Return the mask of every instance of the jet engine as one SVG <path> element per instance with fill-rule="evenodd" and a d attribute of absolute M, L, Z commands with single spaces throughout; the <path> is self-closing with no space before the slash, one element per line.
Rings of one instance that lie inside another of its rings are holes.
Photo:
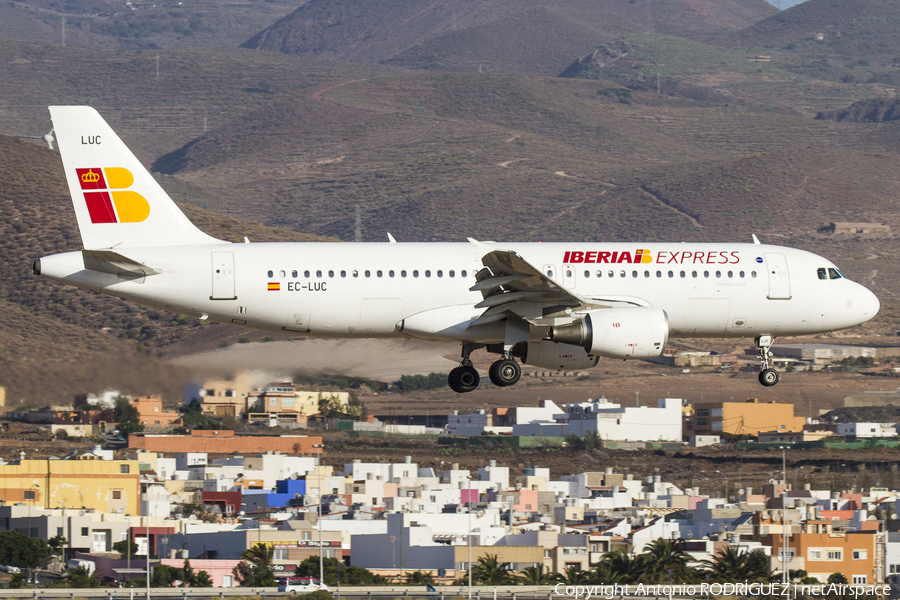
<path fill-rule="evenodd" d="M 561 370 L 577 370 L 595 367 L 600 357 L 590 354 L 582 347 L 545 340 L 543 341 L 520 342 L 513 347 L 512 354 L 521 360 L 523 364 L 546 369 Z M 488 352 L 503 353 L 503 344 L 492 344 L 487 346 Z"/>
<path fill-rule="evenodd" d="M 667 344 L 669 329 L 667 314 L 662 309 L 649 307 L 625 307 L 594 310 L 590 311 L 580 320 L 569 325 L 550 328 L 550 339 L 563 344 L 571 344 L 583 348 L 588 354 L 621 359 L 644 359 L 661 356 Z"/>

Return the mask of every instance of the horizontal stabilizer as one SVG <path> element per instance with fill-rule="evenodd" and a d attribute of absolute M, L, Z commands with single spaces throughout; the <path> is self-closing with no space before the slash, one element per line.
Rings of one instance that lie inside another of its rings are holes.
<path fill-rule="evenodd" d="M 112 251 L 90 250 L 82 250 L 85 269 L 95 271 L 113 274 L 125 279 L 141 278 L 159 273 L 159 271 Z"/>

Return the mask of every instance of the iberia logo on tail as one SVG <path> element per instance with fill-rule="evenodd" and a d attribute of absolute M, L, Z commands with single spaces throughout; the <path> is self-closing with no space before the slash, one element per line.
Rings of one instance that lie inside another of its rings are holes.
<path fill-rule="evenodd" d="M 136 223 L 146 220 L 150 212 L 149 203 L 142 195 L 129 189 L 134 183 L 134 177 L 129 170 L 119 167 L 108 167 L 104 168 L 96 168 L 76 169 L 92 224 L 115 223 Z"/>

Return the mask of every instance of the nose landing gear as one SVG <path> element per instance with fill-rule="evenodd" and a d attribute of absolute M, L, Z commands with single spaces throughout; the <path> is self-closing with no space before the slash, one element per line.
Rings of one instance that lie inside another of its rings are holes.
<path fill-rule="evenodd" d="M 760 361 L 760 372 L 758 378 L 761 385 L 768 387 L 773 386 L 777 384 L 779 380 L 779 375 L 777 371 L 770 367 L 770 361 L 772 354 L 770 350 L 773 340 L 772 336 L 768 335 L 764 335 L 756 338 L 755 343 L 757 351 L 757 356 Z"/>

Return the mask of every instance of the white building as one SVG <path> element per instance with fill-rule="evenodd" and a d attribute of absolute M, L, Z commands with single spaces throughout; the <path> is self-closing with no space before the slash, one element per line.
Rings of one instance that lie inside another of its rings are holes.
<path fill-rule="evenodd" d="M 893 437 L 897 436 L 897 423 L 838 423 L 836 433 L 841 436 L 853 436 L 857 438 L 872 438 Z"/>

